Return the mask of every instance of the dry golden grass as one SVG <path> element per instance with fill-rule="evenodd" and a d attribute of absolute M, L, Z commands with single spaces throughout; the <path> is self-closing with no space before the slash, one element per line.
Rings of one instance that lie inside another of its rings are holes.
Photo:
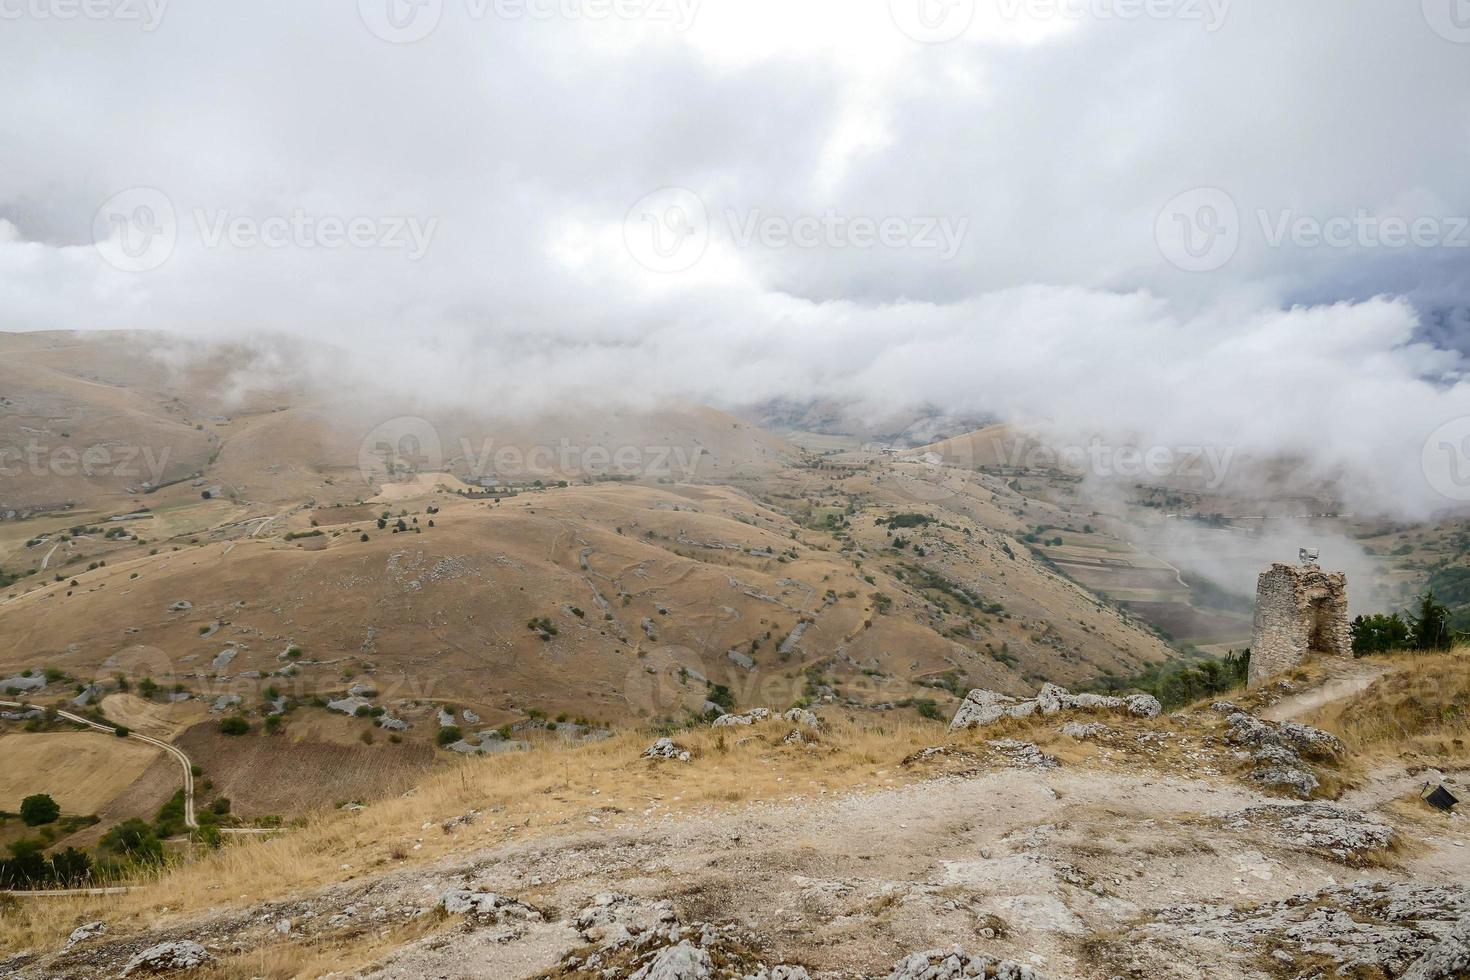
<path fill-rule="evenodd" d="M 1433 757 L 1441 763 L 1470 761 L 1465 742 L 1470 736 L 1470 647 L 1460 647 L 1452 652 L 1425 654 L 1402 654 L 1385 661 L 1392 669 L 1359 695 L 1326 706 L 1308 718 L 1309 723 L 1338 734 L 1356 760 L 1366 762 L 1415 754 Z"/>
<path fill-rule="evenodd" d="M 531 753 L 463 760 L 426 778 L 411 793 L 352 812 L 329 811 L 311 816 L 301 827 L 273 838 L 234 843 L 199 860 L 160 871 L 123 896 L 32 900 L 0 912 L 0 950 L 53 945 L 80 922 L 104 916 L 118 932 L 143 923 L 166 925 L 197 915 L 202 909 L 226 909 L 301 894 L 318 887 L 430 862 L 453 852 L 587 829 L 587 816 L 596 815 L 604 827 L 616 828 L 621 817 L 639 817 L 654 805 L 658 814 L 714 813 L 757 801 L 770 801 L 913 782 L 934 774 L 930 766 L 902 767 L 901 760 L 921 748 L 944 743 L 972 744 L 994 733 L 948 735 L 940 725 L 917 721 L 872 725 L 838 721 L 814 745 L 780 745 L 792 725 L 775 721 L 747 728 L 698 729 L 678 734 L 675 740 L 695 754 L 687 765 L 639 758 L 652 739 L 648 733 L 627 732 L 600 743 L 578 747 L 550 745 Z M 450 834 L 436 824 L 474 809 L 483 814 L 477 821 Z"/>

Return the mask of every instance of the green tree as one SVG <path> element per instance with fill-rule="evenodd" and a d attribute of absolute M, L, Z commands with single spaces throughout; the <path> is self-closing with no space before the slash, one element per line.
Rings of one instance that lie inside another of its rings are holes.
<path fill-rule="evenodd" d="M 51 796 L 44 794 L 34 794 L 23 799 L 20 808 L 20 812 L 23 822 L 28 826 L 38 826 L 55 822 L 60 816 L 60 807 Z"/>
<path fill-rule="evenodd" d="M 236 736 L 247 734 L 250 730 L 250 725 L 244 717 L 239 715 L 232 715 L 221 720 L 219 728 L 222 734 Z"/>
<path fill-rule="evenodd" d="M 1433 591 L 1427 591 L 1420 599 L 1417 615 L 1412 613 L 1409 616 L 1412 646 L 1419 650 L 1439 650 L 1451 648 L 1454 637 L 1454 632 L 1451 627 L 1449 610 L 1436 599 Z"/>
<path fill-rule="evenodd" d="M 1353 651 L 1357 656 L 1362 656 L 1407 648 L 1411 643 L 1411 627 L 1398 613 L 1389 615 L 1379 614 L 1356 617 L 1350 627 Z"/>

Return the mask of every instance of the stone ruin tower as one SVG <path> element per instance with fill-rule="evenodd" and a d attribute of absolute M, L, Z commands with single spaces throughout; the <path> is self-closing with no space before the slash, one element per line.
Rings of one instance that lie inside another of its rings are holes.
<path fill-rule="evenodd" d="M 1258 577 L 1249 677 L 1249 685 L 1254 688 L 1265 679 L 1300 664 L 1309 653 L 1351 657 L 1352 651 L 1345 575 L 1340 572 L 1325 572 L 1318 566 L 1316 553 L 1303 549 L 1300 564 L 1275 563 Z"/>

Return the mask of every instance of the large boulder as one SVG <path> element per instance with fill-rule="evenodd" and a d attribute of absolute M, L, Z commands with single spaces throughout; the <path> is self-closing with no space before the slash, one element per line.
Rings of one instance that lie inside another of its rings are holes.
<path fill-rule="evenodd" d="M 633 974 L 631 980 L 709 980 L 713 975 L 713 964 L 708 953 L 685 940 L 675 945 L 666 947 L 658 952 L 650 962 Z"/>
<path fill-rule="evenodd" d="M 1017 705 L 1021 703 L 1017 699 L 988 690 L 977 689 L 970 692 L 957 711 L 950 724 L 950 730 L 955 731 L 987 725 L 1008 716 Z"/>
<path fill-rule="evenodd" d="M 651 759 L 663 759 L 684 762 L 691 761 L 691 752 L 669 738 L 665 737 L 659 739 L 642 753 L 642 758 Z"/>

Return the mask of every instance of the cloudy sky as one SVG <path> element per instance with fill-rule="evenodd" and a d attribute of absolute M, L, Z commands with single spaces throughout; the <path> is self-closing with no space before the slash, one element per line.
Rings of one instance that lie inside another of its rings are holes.
<path fill-rule="evenodd" d="M 1324 472 L 1347 472 L 1360 504 L 1420 515 L 1470 499 L 1470 178 L 1470 17 L 1458 0 L 749 0 L 43 0 L 0 0 L 0 330 L 151 327 L 204 337 L 283 332 L 348 346 L 362 365 L 443 397 L 533 405 L 567 396 L 677 397 L 730 406 L 771 398 L 833 397 L 879 409 L 914 403 L 1117 433 L 1163 444 L 1302 454 Z"/>

